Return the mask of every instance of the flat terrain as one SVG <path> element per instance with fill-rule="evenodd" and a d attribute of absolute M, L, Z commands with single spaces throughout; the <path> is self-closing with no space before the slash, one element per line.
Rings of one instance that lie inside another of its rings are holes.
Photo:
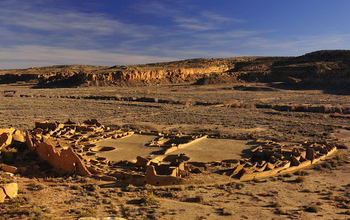
<path fill-rule="evenodd" d="M 20 129 L 28 129 L 33 127 L 33 121 L 48 120 L 66 121 L 68 119 L 82 121 L 88 118 L 96 118 L 104 124 L 128 124 L 140 127 L 149 127 L 162 130 L 180 130 L 184 133 L 193 132 L 220 133 L 230 135 L 251 135 L 288 141 L 292 139 L 325 139 L 334 128 L 348 126 L 348 120 L 331 117 L 327 114 L 321 113 L 276 111 L 272 109 L 239 108 L 204 106 L 190 105 L 193 101 L 210 102 L 226 102 L 239 101 L 249 104 L 259 103 L 274 104 L 327 104 L 335 106 L 339 105 L 350 106 L 350 97 L 346 95 L 338 95 L 325 93 L 321 90 L 288 90 L 282 89 L 271 91 L 244 91 L 232 89 L 238 84 L 213 85 L 207 86 L 175 85 L 152 87 L 99 87 L 56 89 L 32 89 L 28 86 L 19 84 L 20 85 L 0 85 L 0 92 L 8 90 L 15 90 L 13 97 L 5 97 L 0 94 L 0 122 L 4 127 L 15 126 Z M 89 95 L 97 96 L 146 97 L 182 101 L 186 103 L 182 105 L 163 103 L 137 102 L 93 99 L 78 99 Z M 257 84 L 247 84 L 251 87 L 257 87 Z M 20 95 L 27 95 L 30 97 L 20 97 Z M 75 99 L 67 98 L 74 95 Z"/>
<path fill-rule="evenodd" d="M 283 89 L 261 83 L 238 83 L 215 85 L 166 85 L 147 87 L 96 87 L 74 88 L 33 89 L 27 84 L 0 84 L 0 127 L 13 126 L 23 130 L 33 128 L 35 121 L 47 120 L 56 121 L 82 121 L 86 119 L 95 118 L 104 124 L 111 124 L 144 130 L 152 130 L 172 132 L 213 134 L 238 140 L 232 149 L 219 155 L 211 154 L 197 156 L 194 149 L 187 153 L 202 160 L 223 157 L 227 154 L 237 154 L 245 148 L 244 143 L 256 138 L 271 139 L 283 142 L 296 141 L 333 141 L 350 147 L 348 135 L 350 128 L 350 118 L 336 118 L 327 113 L 282 111 L 266 108 L 194 105 L 194 102 L 208 102 L 212 103 L 241 102 L 248 104 L 309 104 L 339 106 L 350 106 L 350 96 L 322 90 L 295 90 Z M 55 216 L 74 218 L 81 216 L 117 216 L 130 219 L 279 219 L 350 219 L 350 178 L 349 149 L 340 149 L 336 156 L 317 166 L 295 173 L 263 180 L 238 183 L 226 177 L 211 176 L 198 180 L 199 184 L 178 186 L 160 187 L 147 186 L 141 187 L 120 185 L 108 182 L 98 182 L 92 179 L 79 177 L 18 177 L 21 201 L 4 203 L 0 208 L 0 219 L 18 218 L 43 218 Z M 114 97 L 142 97 L 180 101 L 183 104 L 139 101 L 123 101 L 99 98 L 93 99 L 83 99 L 87 96 Z M 137 149 L 137 139 L 128 143 Z M 128 158 L 134 157 L 134 152 L 126 152 Z M 230 143 L 223 143 L 218 148 L 223 149 Z M 235 89 L 243 86 L 251 88 L 247 90 Z M 210 148 L 211 142 L 201 147 Z"/>
<path fill-rule="evenodd" d="M 144 147 L 144 144 L 154 139 L 156 136 L 146 135 L 134 135 L 126 137 L 120 139 L 112 140 L 108 140 L 102 141 L 97 143 L 97 146 L 102 147 L 113 147 L 116 149 L 111 151 L 101 152 L 96 155 L 107 158 L 109 161 L 113 161 L 117 162 L 123 160 L 133 161 L 134 159 L 136 162 L 136 157 L 139 156 L 146 157 L 158 149 L 154 147 Z"/>
<path fill-rule="evenodd" d="M 174 151 L 173 154 L 179 154 L 183 153 L 190 157 L 190 161 L 203 162 L 208 162 L 225 160 L 232 159 L 240 159 L 242 153 L 245 149 L 249 149 L 249 145 L 247 145 L 247 141 L 236 140 L 224 139 L 210 139 L 206 138 L 190 145 L 190 146 Z"/>

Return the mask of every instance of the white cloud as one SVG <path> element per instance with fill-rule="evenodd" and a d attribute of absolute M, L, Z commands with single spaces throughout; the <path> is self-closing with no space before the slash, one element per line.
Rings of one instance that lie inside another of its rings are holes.
<path fill-rule="evenodd" d="M 201 16 L 210 20 L 216 21 L 219 22 L 230 22 L 241 23 L 246 21 L 243 19 L 239 19 L 237 18 L 224 16 L 210 11 L 204 11 L 200 12 L 200 14 Z"/>
<path fill-rule="evenodd" d="M 175 23 L 178 28 L 190 30 L 195 32 L 198 31 L 204 31 L 221 29 L 224 24 L 241 23 L 246 21 L 245 20 L 226 16 L 219 14 L 206 10 L 205 11 L 198 9 L 197 11 L 197 7 L 190 5 L 185 1 L 181 1 L 181 4 L 176 4 L 180 2 L 170 1 L 164 1 L 154 0 L 142 4 L 138 4 L 133 7 L 140 12 L 170 19 L 171 21 Z M 193 12 L 189 15 L 185 13 L 179 5 L 186 5 L 186 9 L 192 7 Z"/>
<path fill-rule="evenodd" d="M 216 27 L 210 24 L 204 24 L 199 22 L 197 23 L 180 23 L 177 25 L 178 27 L 188 29 L 194 31 L 204 31 L 216 29 L 214 28 Z"/>
<path fill-rule="evenodd" d="M 271 30 L 259 30 L 238 28 L 245 20 L 208 11 L 199 10 L 194 6 L 187 5 L 185 0 L 157 0 L 143 1 L 142 5 L 136 5 L 128 12 L 147 14 L 151 23 L 148 25 L 142 21 L 127 23 L 123 18 L 95 12 L 88 13 L 76 8 L 67 8 L 41 7 L 37 5 L 47 5 L 55 0 L 0 0 L 0 68 L 13 68 L 60 64 L 87 64 L 96 65 L 132 64 L 165 61 L 197 57 L 224 57 L 246 55 L 299 55 L 305 52 L 321 49 L 350 47 L 349 34 L 335 34 L 316 36 L 288 36 L 284 33 L 284 39 L 273 35 Z M 152 19 L 164 19 L 161 26 L 156 22 L 152 23 Z"/>
<path fill-rule="evenodd" d="M 135 64 L 155 62 L 163 62 L 176 60 L 176 58 L 172 57 L 145 56 L 141 55 L 117 53 L 94 50 L 87 50 L 69 49 L 50 47 L 35 45 L 31 45 L 29 46 L 19 46 L 11 48 L 0 48 L 0 69 L 19 68 L 23 68 L 47 65 L 70 64 L 102 65 L 129 64 Z"/>
<path fill-rule="evenodd" d="M 204 33 L 196 35 L 198 37 L 200 37 L 209 40 L 227 40 L 239 38 L 245 38 L 254 36 L 258 35 L 262 33 L 266 33 L 266 31 L 262 32 L 264 31 L 245 30 L 227 30 L 229 31 L 224 31 L 212 33 Z"/>
<path fill-rule="evenodd" d="M 171 16 L 173 20 L 177 25 L 178 27 L 188 29 L 193 31 L 197 31 L 218 30 L 223 29 L 226 25 L 234 23 L 239 23 L 244 21 L 239 19 L 238 19 L 216 14 L 212 12 L 207 11 L 203 11 L 196 14 L 194 14 L 189 17 L 180 13 L 176 15 Z"/>
<path fill-rule="evenodd" d="M 134 4 L 132 8 L 138 12 L 144 14 L 148 14 L 161 17 L 170 17 L 180 15 L 181 11 L 172 6 L 177 3 L 174 1 L 167 1 L 151 0 L 147 0 L 145 1 L 141 1 L 141 3 Z"/>
<path fill-rule="evenodd" d="M 54 11 L 50 10 L 46 11 L 38 11 L 34 10 L 28 11 L 22 11 L 17 9 L 1 8 L 0 6 L 0 19 L 2 24 L 7 25 L 15 26 L 44 31 L 60 32 L 64 33 L 71 32 L 77 32 L 82 31 L 91 34 L 104 35 L 108 35 L 117 33 L 135 37 L 145 37 L 144 33 L 145 27 L 131 24 L 126 24 L 118 20 L 109 18 L 105 15 L 97 13 L 88 13 L 73 11 L 60 10 Z"/>
<path fill-rule="evenodd" d="M 301 55 L 302 53 L 309 52 L 317 50 L 326 49 L 333 49 L 344 48 L 342 49 L 350 48 L 350 34 L 330 34 L 328 35 L 316 35 L 296 36 L 292 36 L 286 39 L 282 40 L 275 40 L 267 38 L 257 37 L 248 38 L 244 43 L 243 46 L 247 48 L 254 48 L 258 51 L 266 51 L 266 53 L 271 53 L 272 50 L 275 54 L 280 53 L 276 55 L 283 55 L 287 54 L 292 55 Z"/>

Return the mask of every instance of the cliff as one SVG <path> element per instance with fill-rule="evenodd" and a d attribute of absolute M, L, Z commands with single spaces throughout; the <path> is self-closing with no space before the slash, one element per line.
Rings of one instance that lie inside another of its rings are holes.
<path fill-rule="evenodd" d="M 343 50 L 325 51 L 318 51 L 295 57 L 241 57 L 216 59 L 212 58 L 202 59 L 193 59 L 162 63 L 156 63 L 140 65 L 120 66 L 114 66 L 110 67 L 102 66 L 57 66 L 16 70 L 4 70 L 0 71 L 0 83 L 30 82 L 36 83 L 36 87 L 66 87 L 89 86 L 104 86 L 108 85 L 125 86 L 180 83 L 211 84 L 237 81 L 260 82 L 283 82 L 292 85 L 321 85 L 336 86 L 348 84 L 350 81 L 350 51 Z"/>

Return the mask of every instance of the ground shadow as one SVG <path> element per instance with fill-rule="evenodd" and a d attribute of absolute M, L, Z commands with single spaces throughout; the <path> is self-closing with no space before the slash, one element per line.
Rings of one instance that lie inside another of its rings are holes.
<path fill-rule="evenodd" d="M 341 95 L 350 95 L 350 89 L 349 85 L 344 83 L 344 85 L 340 84 L 341 85 L 329 85 L 319 84 L 303 83 L 303 82 L 292 84 L 293 83 L 281 82 L 273 82 L 268 84 L 268 86 L 276 89 L 285 90 L 321 90 L 324 94 Z"/>

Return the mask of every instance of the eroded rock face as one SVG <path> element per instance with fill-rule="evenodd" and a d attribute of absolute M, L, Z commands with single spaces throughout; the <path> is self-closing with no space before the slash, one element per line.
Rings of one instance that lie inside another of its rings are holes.
<path fill-rule="evenodd" d="M 28 140 L 28 148 L 36 152 L 39 158 L 47 162 L 57 170 L 58 172 L 75 174 L 87 176 L 92 175 L 85 166 L 84 164 L 71 147 L 67 147 L 63 148 L 62 146 L 54 145 L 54 140 L 53 142 L 50 138 L 46 138 L 42 141 L 34 138 L 34 140 Z"/>
<path fill-rule="evenodd" d="M 21 81 L 30 82 L 37 82 L 37 87 L 68 87 L 91 86 L 99 86 L 110 85 L 127 86 L 148 84 L 177 83 L 184 83 L 211 84 L 224 83 L 228 81 L 280 82 L 295 86 L 334 86 L 338 88 L 341 84 L 345 89 L 349 83 L 349 71 L 350 67 L 348 62 L 350 51 L 329 50 L 327 51 L 318 51 L 301 56 L 295 57 L 238 57 L 219 59 L 193 59 L 171 62 L 126 66 L 88 66 L 68 65 L 17 70 L 4 70 L 0 71 L 0 81 L 8 83 Z"/>
<path fill-rule="evenodd" d="M 58 86 L 66 86 L 71 87 L 83 85 L 88 86 L 120 85 L 156 84 L 161 83 L 174 83 L 190 81 L 195 81 L 207 74 L 222 73 L 230 69 L 227 65 L 221 65 L 217 66 L 214 66 L 191 68 L 130 68 L 123 70 L 111 70 L 103 72 L 86 72 L 54 73 L 41 75 L 39 78 L 39 85 L 43 87 Z"/>

